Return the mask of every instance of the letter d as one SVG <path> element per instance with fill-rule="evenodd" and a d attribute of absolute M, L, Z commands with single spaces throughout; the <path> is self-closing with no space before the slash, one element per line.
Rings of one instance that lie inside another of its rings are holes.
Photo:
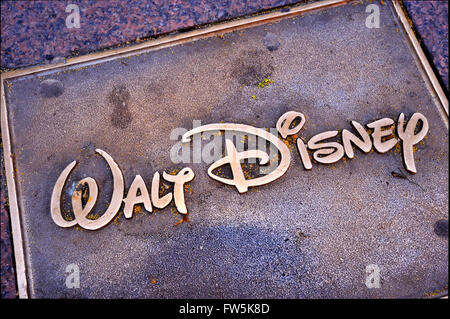
<path fill-rule="evenodd" d="M 261 307 L 261 313 L 268 313 L 270 308 L 269 309 L 269 305 L 267 304 L 262 304 Z"/>

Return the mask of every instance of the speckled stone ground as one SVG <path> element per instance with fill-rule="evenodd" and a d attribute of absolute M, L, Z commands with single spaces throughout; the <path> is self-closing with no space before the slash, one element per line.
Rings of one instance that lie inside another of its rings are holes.
<path fill-rule="evenodd" d="M 224 20 L 298 2 L 293 0 L 283 1 L 269 0 L 251 1 L 214 1 L 210 0 L 194 1 L 134 1 L 132 6 L 126 1 L 70 1 L 80 6 L 82 18 L 80 29 L 65 29 L 65 11 L 66 1 L 1 1 L 1 33 L 2 37 L 1 52 L 1 68 L 6 69 L 23 67 L 50 62 L 54 58 L 81 54 L 119 45 L 126 42 L 194 27 L 200 25 Z M 404 1 L 405 5 L 422 41 L 443 81 L 448 89 L 448 5 L 446 1 Z M 7 197 L 4 177 L 2 149 L 0 149 L 2 174 L 1 179 L 0 207 L 1 227 L 1 298 L 16 298 L 11 239 L 7 209 Z"/>
<path fill-rule="evenodd" d="M 302 1 L 296 0 L 260 0 L 256 1 L 224 0 L 204 0 L 188 1 L 172 0 L 168 1 L 158 0 L 148 1 L 144 0 L 134 1 L 105 0 L 98 1 L 79 0 L 70 2 L 79 6 L 81 13 L 80 28 L 67 29 L 65 21 L 69 13 L 64 12 L 68 1 L 1 1 L 2 16 L 1 20 L 2 28 L 2 55 L 1 62 L 2 68 L 14 68 L 47 62 L 55 57 L 63 57 L 85 53 L 119 45 L 127 42 L 190 28 L 201 25 L 220 21 Z"/>
<path fill-rule="evenodd" d="M 404 5 L 408 11 L 409 15 L 413 22 L 419 37 L 422 42 L 424 47 L 427 52 L 447 89 L 448 90 L 448 33 L 448 1 L 404 1 Z"/>
<path fill-rule="evenodd" d="M 0 199 L 1 203 L 0 208 L 0 229 L 1 227 L 0 239 L 1 271 L 0 269 L 1 286 L 1 298 L 12 298 L 16 297 L 16 287 L 13 264 L 13 255 L 11 241 L 11 236 L 9 224 L 9 218 L 7 206 L 6 182 L 4 177 L 3 156 L 2 151 L 0 151 L 1 155 L 0 167 L 2 174 L 0 181 L 1 186 Z"/>

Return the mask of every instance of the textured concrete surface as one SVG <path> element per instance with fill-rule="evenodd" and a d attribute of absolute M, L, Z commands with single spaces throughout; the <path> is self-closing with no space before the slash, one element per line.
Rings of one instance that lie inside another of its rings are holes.
<path fill-rule="evenodd" d="M 420 297 L 446 287 L 448 280 L 448 239 L 434 233 L 436 221 L 448 219 L 448 132 L 427 90 L 403 34 L 399 31 L 389 4 L 382 7 L 382 29 L 365 28 L 365 5 L 349 5 L 238 32 L 87 67 L 66 69 L 12 81 L 7 96 L 12 119 L 15 160 L 20 189 L 31 297 L 261 297 Z M 431 124 L 428 137 L 415 153 L 418 174 L 409 177 L 415 183 L 391 176 L 403 163 L 398 148 L 386 154 L 356 152 L 356 158 L 330 166 L 316 165 L 311 172 L 304 171 L 295 150 L 289 171 L 279 180 L 241 195 L 234 189 L 215 182 L 206 175 L 207 164 L 188 164 L 197 174 L 186 195 L 190 222 L 172 226 L 181 218 L 170 208 L 150 213 L 142 210 L 128 221 L 123 216 L 100 231 L 58 228 L 50 218 L 49 209 L 51 190 L 61 170 L 74 159 L 81 161 L 67 185 L 85 176 L 95 177 L 100 186 L 100 201 L 95 209 L 102 212 L 111 194 L 111 178 L 102 160 L 93 155 L 96 147 L 106 150 L 121 167 L 128 188 L 135 174 L 141 174 L 148 182 L 155 171 L 170 170 L 182 167 L 170 163 L 170 132 L 177 127 L 191 128 L 194 118 L 205 124 L 223 121 L 248 124 L 259 127 L 274 127 L 279 116 L 289 110 L 302 111 L 308 121 L 300 136 L 307 138 L 326 130 L 349 128 L 351 119 L 364 124 L 383 117 L 397 118 L 400 111 L 410 115 L 417 111 L 425 114 Z M 66 289 L 65 284 L 65 266 L 77 263 L 81 273 L 81 289 Z M 365 267 L 376 263 L 381 269 L 381 289 L 368 289 L 365 285 Z M 129 97 L 127 115 L 117 118 L 115 93 L 118 87 Z M 42 82 L 49 79 L 61 81 L 52 98 L 42 92 Z M 275 82 L 263 89 L 256 87 L 263 76 Z"/>
<path fill-rule="evenodd" d="M 61 31 L 65 18 L 63 2 L 49 1 L 2 1 L 2 26 L 1 30 L 2 40 L 2 68 L 8 67 L 13 68 L 39 63 L 48 63 L 61 57 L 93 51 L 109 46 L 124 45 L 129 41 L 141 41 L 142 37 L 153 36 L 173 30 L 184 30 L 195 25 L 236 17 L 258 11 L 284 5 L 288 3 L 268 0 L 247 2 L 223 2 L 215 1 L 211 6 L 196 1 L 166 2 L 157 7 L 152 1 L 133 1 L 133 6 L 142 10 L 130 10 L 128 1 L 113 2 L 103 1 L 89 2 L 87 7 L 94 6 L 94 10 L 90 9 L 86 15 L 85 2 L 77 2 L 81 7 L 82 24 L 87 27 L 81 33 L 76 29 Z M 429 52 L 430 58 L 448 89 L 448 1 L 404 1 L 404 5 L 414 24 L 419 38 L 423 41 L 424 49 Z M 6 189 L 3 185 L 0 192 L 1 236 L 1 298 L 12 298 L 16 295 L 8 211 Z M 443 225 L 448 234 L 448 220 L 441 220 L 437 225 Z M 0 177 L 1 183 L 6 184 L 2 176 Z M 62 35 L 64 40 L 55 41 Z"/>
<path fill-rule="evenodd" d="M 296 3 L 315 2 L 300 0 L 256 0 L 250 1 L 224 0 L 171 0 L 159 1 L 141 0 L 111 1 L 102 0 L 92 1 L 86 0 L 60 1 L 17 1 L 3 0 L 1 4 L 1 34 L 2 38 L 1 53 L 1 68 L 16 68 L 48 63 L 59 59 L 122 45 L 127 45 L 164 34 L 194 28 L 205 24 L 218 22 Z M 414 1 L 404 0 L 404 5 L 416 28 L 418 35 L 448 90 L 448 1 Z M 68 15 L 65 10 L 69 3 L 78 5 L 80 10 L 80 28 L 67 28 L 65 22 Z"/>

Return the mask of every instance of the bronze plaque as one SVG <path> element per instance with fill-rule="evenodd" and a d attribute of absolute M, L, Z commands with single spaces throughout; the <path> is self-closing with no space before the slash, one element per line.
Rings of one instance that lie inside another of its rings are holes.
<path fill-rule="evenodd" d="M 444 291 L 448 281 L 448 239 L 433 232 L 435 223 L 448 218 L 448 103 L 440 93 L 397 10 L 398 3 L 323 1 L 160 39 L 140 47 L 93 55 L 53 67 L 3 75 L 2 127 L 20 291 L 22 297 L 44 298 L 329 298 L 422 297 Z"/>

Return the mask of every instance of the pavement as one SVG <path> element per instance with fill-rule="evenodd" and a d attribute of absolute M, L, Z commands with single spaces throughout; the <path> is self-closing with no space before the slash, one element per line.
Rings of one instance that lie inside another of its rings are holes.
<path fill-rule="evenodd" d="M 105 49 L 121 45 L 127 45 L 167 33 L 186 30 L 197 26 L 239 17 L 290 4 L 295 1 L 255 1 L 251 5 L 236 1 L 191 1 L 167 3 L 140 1 L 131 9 L 126 2 L 103 1 L 94 3 L 86 1 L 75 2 L 82 8 L 82 24 L 89 27 L 69 30 L 65 27 L 65 2 L 36 1 L 32 2 L 17 2 L 3 1 L 1 5 L 2 13 L 2 51 L 1 66 L 3 70 L 26 67 L 32 65 L 49 63 L 62 57 L 68 57 Z M 448 44 L 447 40 L 448 28 L 447 20 L 448 14 L 448 6 L 446 2 L 438 1 L 423 2 L 405 1 L 405 5 L 421 39 L 444 83 L 448 87 Z M 12 252 L 5 182 L 2 173 L 1 212 L 1 277 L 2 285 L 1 298 L 16 298 L 16 292 Z M 210 228 L 212 237 L 232 231 L 219 228 Z M 232 240 L 246 239 L 245 233 L 252 230 L 232 235 Z M 293 247 L 280 247 L 280 254 L 288 256 Z M 271 244 L 275 238 L 269 238 L 260 241 Z M 339 289 L 335 295 L 329 294 L 330 298 L 339 295 Z M 260 234 L 258 230 L 253 230 L 255 236 Z M 298 270 L 307 274 L 308 269 Z M 327 282 L 330 278 L 324 279 L 323 284 Z M 442 232 L 438 226 L 437 232 Z M 310 25 L 315 25 L 313 20 Z"/>

